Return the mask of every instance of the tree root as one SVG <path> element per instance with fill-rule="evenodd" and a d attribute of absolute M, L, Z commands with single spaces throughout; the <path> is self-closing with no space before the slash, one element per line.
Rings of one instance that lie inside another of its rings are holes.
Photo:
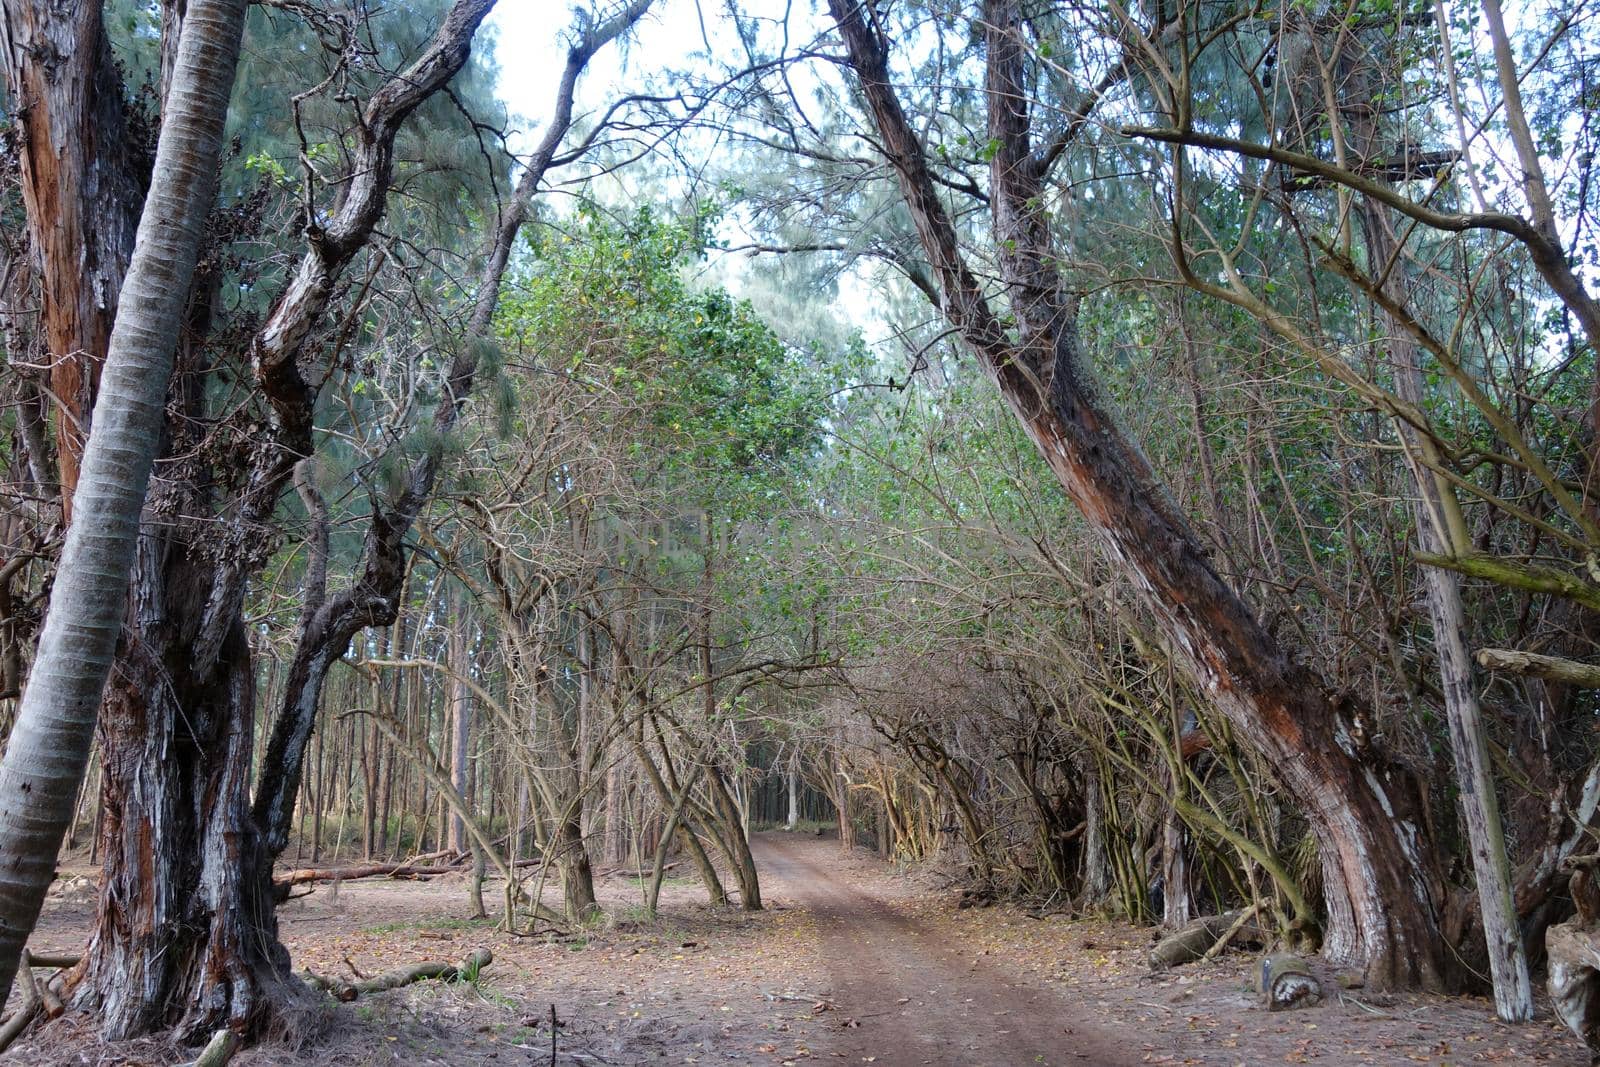
<path fill-rule="evenodd" d="M 431 961 L 384 973 L 376 977 L 356 982 L 322 976 L 308 971 L 304 976 L 307 983 L 343 1002 L 355 1001 L 359 996 L 394 990 L 422 980 L 451 981 L 470 976 L 475 976 L 492 962 L 493 954 L 488 948 L 482 948 L 475 951 L 458 963 Z"/>

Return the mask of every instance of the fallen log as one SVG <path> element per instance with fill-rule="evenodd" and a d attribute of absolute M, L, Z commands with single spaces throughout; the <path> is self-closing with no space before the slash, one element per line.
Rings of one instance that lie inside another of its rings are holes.
<path fill-rule="evenodd" d="M 328 993 L 340 1002 L 351 1002 L 361 996 L 397 989 L 419 981 L 430 980 L 454 981 L 466 976 L 474 977 L 492 962 L 493 954 L 488 948 L 480 948 L 455 964 L 439 961 L 430 961 L 391 971 L 366 980 L 352 982 L 306 972 L 305 979 L 311 986 Z"/>
<path fill-rule="evenodd" d="M 1152 970 L 1169 969 L 1204 958 L 1210 950 L 1220 951 L 1219 945 L 1224 946 L 1242 938 L 1257 943 L 1265 943 L 1268 939 L 1266 932 L 1252 920 L 1250 913 L 1253 909 L 1239 909 L 1232 911 L 1196 919 L 1157 943 L 1151 950 L 1149 961 Z"/>
<path fill-rule="evenodd" d="M 334 868 L 306 868 L 291 870 L 274 879 L 274 887 L 282 893 L 293 886 L 316 882 L 342 882 L 382 876 L 398 879 L 424 878 L 459 872 L 466 869 L 465 865 L 422 865 L 411 863 L 374 863 Z"/>

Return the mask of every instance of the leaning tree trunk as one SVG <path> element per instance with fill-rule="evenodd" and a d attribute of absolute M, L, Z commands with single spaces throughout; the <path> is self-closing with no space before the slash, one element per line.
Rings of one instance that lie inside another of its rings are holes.
<path fill-rule="evenodd" d="M 1053 154 L 1031 148 L 1022 18 L 1014 0 L 987 0 L 983 21 L 987 60 L 994 236 L 1015 322 L 1014 332 L 1001 323 L 967 263 L 921 147 L 890 82 L 886 43 L 852 0 L 830 0 L 850 61 L 940 287 L 944 313 L 979 359 L 1062 486 L 1158 620 L 1177 662 L 1305 807 L 1319 846 L 1327 908 L 1324 950 L 1337 961 L 1364 964 L 1371 984 L 1442 984 L 1445 964 L 1432 888 L 1429 845 L 1417 782 L 1371 737 L 1367 708 L 1333 697 L 1320 679 L 1292 659 L 1215 569 L 1186 519 L 1173 510 L 1143 458 L 1094 400 L 1077 351 L 1076 307 L 1062 288 L 1044 212 L 1043 175 Z"/>
<path fill-rule="evenodd" d="M 189 12 L 166 104 L 150 189 L 108 347 L 101 389 L 75 496 L 76 516 L 69 527 L 33 669 L 0 772 L 0 1001 L 7 995 L 23 945 L 36 920 L 87 763 L 100 698 L 114 658 L 146 489 L 159 443 L 174 350 L 207 217 L 214 195 L 225 121 L 247 6 L 245 0 L 196 0 Z"/>
<path fill-rule="evenodd" d="M 606 22 L 589 25 L 569 49 L 557 92 L 555 111 L 488 243 L 462 345 L 449 366 L 444 393 L 454 400 L 437 405 L 432 417 L 433 446 L 412 461 L 402 478 L 400 492 L 376 508 L 366 532 L 359 580 L 329 596 L 326 587 L 314 590 L 315 608 L 300 628 L 291 662 L 291 682 L 274 716 L 268 742 L 268 760 L 275 773 L 258 784 L 254 804 L 255 816 L 267 837 L 269 855 L 275 858 L 283 849 L 328 668 L 343 655 L 351 640 L 366 627 L 390 625 L 398 615 L 408 561 L 405 538 L 431 496 L 446 454 L 443 446 L 473 389 L 481 355 L 492 342 L 492 325 L 503 275 L 531 203 L 571 126 L 575 87 L 586 66 L 598 51 L 628 31 L 643 15 L 653 0 L 634 0 Z M 440 89 L 465 61 L 467 43 L 494 0 L 458 0 L 449 19 L 436 38 L 441 44 L 449 34 L 455 37 L 449 70 L 436 61 L 400 79 L 425 95 Z M 279 360 L 286 374 L 293 364 Z M 367 218 L 367 233 L 377 219 Z"/>

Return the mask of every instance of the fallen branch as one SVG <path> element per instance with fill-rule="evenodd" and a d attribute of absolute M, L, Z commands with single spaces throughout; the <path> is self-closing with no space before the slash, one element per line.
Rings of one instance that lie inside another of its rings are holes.
<path fill-rule="evenodd" d="M 33 980 L 24 954 L 23 960 L 18 972 L 19 981 L 17 987 L 21 1001 L 16 1011 L 0 1028 L 0 1052 L 4 1052 L 27 1028 L 43 1012 L 43 1005 L 37 994 L 37 988 Z"/>
<path fill-rule="evenodd" d="M 293 886 L 315 882 L 342 882 L 382 876 L 398 879 L 419 879 L 459 872 L 465 869 L 465 865 L 426 866 L 409 863 L 396 864 L 386 863 L 376 863 L 334 868 L 303 868 L 289 871 L 274 880 L 274 888 L 282 894 Z"/>
<path fill-rule="evenodd" d="M 33 955 L 24 949 L 20 961 L 17 986 L 21 1002 L 17 1010 L 0 1024 L 0 1052 L 4 1052 L 40 1014 L 53 1019 L 62 1014 L 64 1009 L 59 998 L 49 986 L 49 982 L 39 983 L 31 971 L 35 968 L 61 970 L 76 966 L 81 961 L 81 956 L 51 955 Z"/>
<path fill-rule="evenodd" d="M 230 1030 L 223 1029 L 216 1032 L 213 1037 L 189 1067 L 222 1067 L 229 1062 L 238 1046 L 237 1036 Z"/>
<path fill-rule="evenodd" d="M 73 955 L 40 955 L 29 953 L 30 966 L 43 969 L 66 969 L 76 966 L 81 960 L 81 956 Z"/>
<path fill-rule="evenodd" d="M 1238 917 L 1227 930 L 1204 954 L 1202 958 L 1208 961 L 1213 959 L 1223 951 L 1238 935 L 1246 924 L 1258 915 L 1262 907 L 1261 902 L 1257 902 L 1249 908 L 1241 912 Z"/>
<path fill-rule="evenodd" d="M 1506 649 L 1484 648 L 1475 653 L 1480 666 L 1490 670 L 1535 677 L 1583 688 L 1600 688 L 1600 667 L 1568 659 Z"/>
<path fill-rule="evenodd" d="M 360 982 L 351 982 L 307 972 L 304 979 L 312 986 L 328 993 L 339 1001 L 350 1002 L 361 996 L 397 989 L 419 981 L 430 980 L 454 981 L 468 975 L 477 975 L 493 961 L 493 954 L 488 948 L 482 948 L 475 951 L 457 964 L 435 961 L 424 962 L 411 967 L 394 970 Z"/>

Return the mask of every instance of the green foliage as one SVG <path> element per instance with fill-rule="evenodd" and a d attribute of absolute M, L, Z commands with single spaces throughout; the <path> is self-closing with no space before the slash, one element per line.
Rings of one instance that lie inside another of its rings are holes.
<path fill-rule="evenodd" d="M 501 306 L 497 330 L 506 349 L 535 353 L 550 370 L 585 382 L 615 398 L 614 425 L 632 433 L 631 452 L 658 460 L 660 474 L 697 503 L 738 517 L 815 456 L 827 407 L 829 372 L 810 354 L 784 344 L 747 303 L 721 290 L 695 290 L 686 279 L 687 268 L 704 253 L 703 215 L 686 224 L 662 221 L 646 208 L 621 225 L 589 206 L 565 229 L 547 228 L 535 239 L 531 255 Z"/>

